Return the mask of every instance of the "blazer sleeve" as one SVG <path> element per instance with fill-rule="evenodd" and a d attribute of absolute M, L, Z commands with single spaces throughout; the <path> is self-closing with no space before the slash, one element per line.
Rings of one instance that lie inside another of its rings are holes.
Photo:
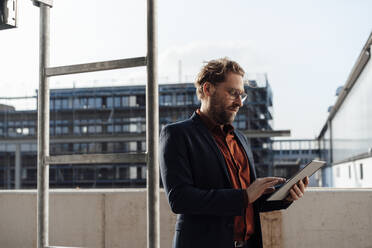
<path fill-rule="evenodd" d="M 266 199 L 272 194 L 265 194 L 256 200 L 255 204 L 258 208 L 258 211 L 261 212 L 266 212 L 284 209 L 286 209 L 294 202 L 290 201 L 283 200 L 273 201 L 266 201 Z M 244 139 L 247 144 L 248 147 L 250 148 L 250 142 L 246 136 L 244 135 L 243 134 Z M 249 151 L 249 152 L 251 154 L 247 155 L 253 159 L 253 154 L 252 156 L 250 149 Z M 253 166 L 252 166 L 253 168 L 255 167 Z"/>
<path fill-rule="evenodd" d="M 270 201 L 266 201 L 266 199 L 272 194 L 264 194 L 266 195 L 262 195 L 257 201 L 259 212 L 267 212 L 277 210 L 287 209 L 293 202 L 292 201 L 280 200 Z"/>
<path fill-rule="evenodd" d="M 207 215 L 236 216 L 243 215 L 244 211 L 244 198 L 245 190 L 237 189 L 201 189 L 195 186 L 193 180 L 193 175 L 188 152 L 185 135 L 181 128 L 176 126 L 171 125 L 163 127 L 160 137 L 159 157 L 160 163 L 160 171 L 164 187 L 169 204 L 173 212 L 177 214 L 194 214 Z M 195 153 L 189 156 L 197 156 Z"/>

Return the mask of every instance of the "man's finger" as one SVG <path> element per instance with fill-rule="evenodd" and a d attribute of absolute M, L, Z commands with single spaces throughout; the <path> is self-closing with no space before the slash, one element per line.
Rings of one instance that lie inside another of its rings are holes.
<path fill-rule="evenodd" d="M 271 193 L 275 191 L 275 188 L 273 187 L 268 187 L 270 188 L 266 188 L 264 191 L 264 195 L 265 194 Z"/>
<path fill-rule="evenodd" d="M 291 188 L 295 191 L 293 192 L 296 193 L 298 197 L 302 197 L 303 194 L 298 186 L 296 184 Z"/>
<path fill-rule="evenodd" d="M 277 177 L 264 177 L 266 178 L 261 178 L 262 182 L 265 183 L 273 181 L 278 181 L 282 182 L 283 180 L 283 183 L 286 179 L 285 178 Z"/>
<path fill-rule="evenodd" d="M 309 176 L 305 177 L 303 181 L 306 188 L 308 186 L 309 182 L 309 177 L 307 177 Z"/>
<path fill-rule="evenodd" d="M 303 195 L 305 191 L 305 186 L 303 182 L 302 181 L 301 179 L 298 183 L 298 186 L 300 190 L 302 193 Z"/>
<path fill-rule="evenodd" d="M 275 181 L 271 181 L 267 182 L 264 184 L 263 183 L 264 188 L 267 188 L 272 187 L 279 183 L 281 181 L 276 180 Z"/>
<path fill-rule="evenodd" d="M 298 200 L 299 199 L 297 195 L 293 189 L 291 189 L 290 192 L 290 194 L 293 200 Z"/>

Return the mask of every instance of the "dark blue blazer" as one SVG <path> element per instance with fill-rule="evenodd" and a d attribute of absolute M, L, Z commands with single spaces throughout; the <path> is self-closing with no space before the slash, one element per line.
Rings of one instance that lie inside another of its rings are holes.
<path fill-rule="evenodd" d="M 229 248 L 233 247 L 234 216 L 243 216 L 245 207 L 244 202 L 245 189 L 233 189 L 225 161 L 223 156 L 210 133 L 198 115 L 194 113 L 190 119 L 165 126 L 162 130 L 160 136 L 160 162 L 161 176 L 168 201 L 172 211 L 178 213 L 173 244 L 173 248 Z M 261 229 L 260 225 L 259 212 L 287 208 L 291 202 L 282 201 L 266 202 L 267 195 L 259 199 L 253 204 L 255 216 L 255 233 L 252 238 L 257 247 L 262 247 Z M 235 135 L 246 153 L 249 161 L 251 182 L 257 179 L 252 154 L 248 140 L 243 134 L 236 130 Z"/>

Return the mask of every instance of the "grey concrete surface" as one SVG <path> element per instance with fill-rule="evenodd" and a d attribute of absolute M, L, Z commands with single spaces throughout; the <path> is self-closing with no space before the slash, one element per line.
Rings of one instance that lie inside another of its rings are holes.
<path fill-rule="evenodd" d="M 286 211 L 282 211 L 282 225 L 283 243 L 282 247 L 289 248 L 303 248 L 307 247 L 336 248 L 350 247 L 355 248 L 372 248 L 372 189 L 328 189 L 309 189 L 300 201 L 296 202 Z"/>
<path fill-rule="evenodd" d="M 146 193 L 144 189 L 115 189 L 87 190 L 75 189 L 73 190 L 51 190 L 50 197 L 50 245 L 107 248 L 137 248 L 146 247 Z M 372 189 L 317 189 L 313 188 L 308 191 L 301 200 L 295 203 L 287 210 L 262 215 L 265 240 L 265 248 L 272 247 L 278 248 L 325 247 L 341 247 L 365 248 L 372 247 L 372 216 L 371 212 L 372 204 Z M 36 190 L 0 191 L 0 248 L 31 248 L 36 247 Z M 175 216 L 171 213 L 163 192 L 160 192 L 161 248 L 171 248 Z"/>

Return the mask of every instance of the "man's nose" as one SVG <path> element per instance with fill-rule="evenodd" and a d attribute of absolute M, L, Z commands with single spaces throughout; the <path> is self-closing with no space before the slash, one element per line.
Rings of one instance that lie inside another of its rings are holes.
<path fill-rule="evenodd" d="M 243 105 L 242 97 L 240 96 L 239 96 L 235 99 L 235 103 L 237 103 L 239 107 L 242 107 Z"/>

